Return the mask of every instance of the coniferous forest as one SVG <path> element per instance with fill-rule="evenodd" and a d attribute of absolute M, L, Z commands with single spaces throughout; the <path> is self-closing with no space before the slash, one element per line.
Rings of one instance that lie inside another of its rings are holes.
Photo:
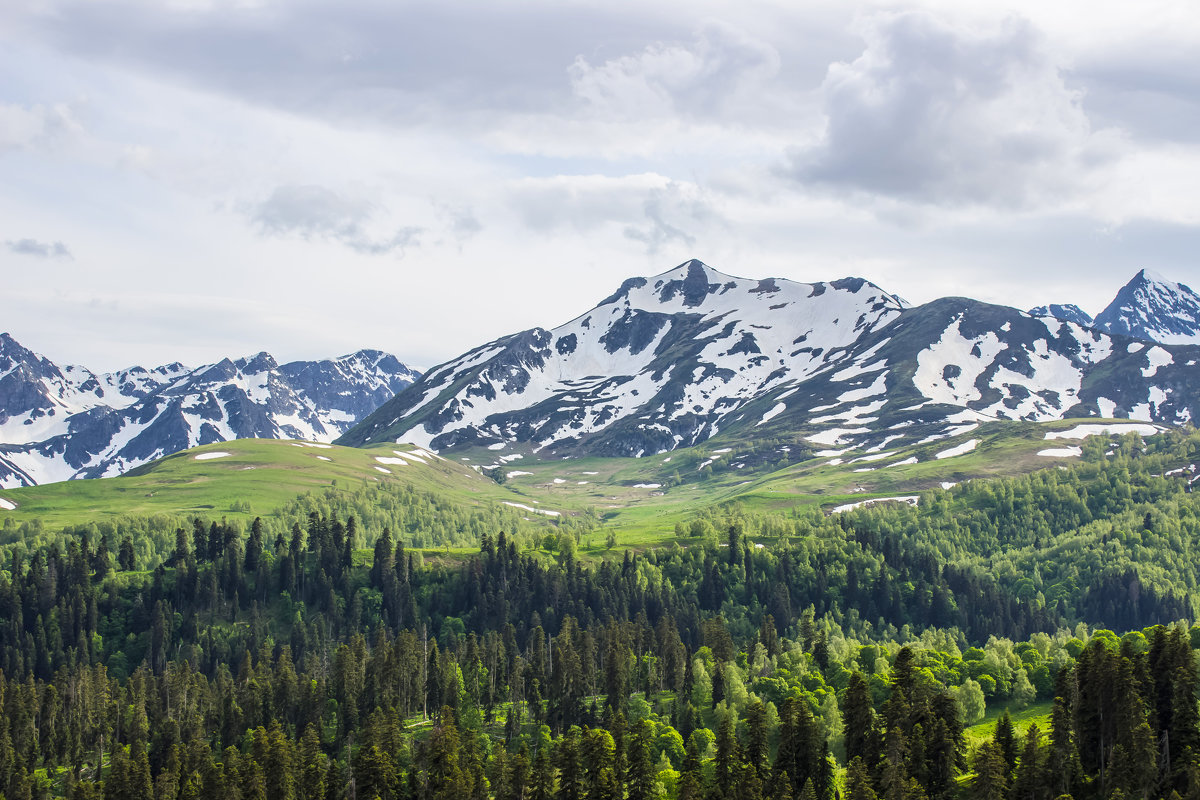
<path fill-rule="evenodd" d="M 389 514 L 371 513 L 382 499 L 372 492 L 338 506 L 318 496 L 291 510 L 290 524 L 260 519 L 249 527 L 202 517 L 180 522 L 170 543 L 94 526 L 9 542 L 0 576 L 0 796 L 178 800 L 316 800 L 749 798 L 1200 798 L 1200 705 L 1197 700 L 1197 577 L 1200 573 L 1200 507 L 1175 469 L 1198 458 L 1200 435 L 1181 430 L 1146 440 L 1126 436 L 1108 454 L 1098 438 L 1077 466 L 929 492 L 918 507 L 880 506 L 827 516 L 813 509 L 770 512 L 732 504 L 708 508 L 664 534 L 663 546 L 588 560 L 576 548 L 589 523 L 565 525 L 543 538 L 507 514 L 470 514 L 400 491 Z M 478 534 L 469 557 L 418 551 L 434 518 L 455 538 Z M 1006 711 L 983 736 L 973 726 L 1002 710 L 1040 712 L 1023 728 Z"/>

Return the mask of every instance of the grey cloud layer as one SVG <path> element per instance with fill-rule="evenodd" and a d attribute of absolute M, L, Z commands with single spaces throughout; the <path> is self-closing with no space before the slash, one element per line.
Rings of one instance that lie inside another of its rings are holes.
<path fill-rule="evenodd" d="M 372 329 L 386 350 L 427 342 L 417 359 L 430 362 L 515 329 L 547 322 L 535 310 L 590 302 L 633 274 L 651 274 L 693 255 L 733 272 L 817 280 L 858 273 L 920 302 L 945 291 L 980 292 L 1004 302 L 1013 281 L 1059 282 L 1037 302 L 1089 302 L 1083 291 L 1105 296 L 1143 265 L 1191 282 L 1200 240 L 1200 84 L 1194 68 L 1200 25 L 1116 26 L 1102 16 L 1117 0 L 1065 0 L 1079 15 L 1041 6 L 943 0 L 767 2 L 588 0 L 415 0 L 43 0 L 0 5 L 0 208 L 11 238 L 2 251 L 14 269 L 0 311 L 48 327 L 46 310 L 62 303 L 39 283 L 31 258 L 56 258 L 56 238 L 73 245 L 81 295 L 146 284 L 193 303 L 196 273 L 225 271 L 205 284 L 213 307 L 229 299 L 228 286 L 275 301 L 288 312 L 246 328 L 246 349 L 282 350 L 296 337 L 290 310 L 310 302 L 298 287 L 328 286 L 322 308 L 351 310 L 334 353 Z M 108 324 L 140 327 L 129 342 L 165 326 L 148 312 L 127 307 Z M 422 297 L 397 320 L 379 298 Z M 386 254 L 406 255 L 405 270 L 379 269 Z M 329 286 L 330 243 L 344 278 Z M 65 340 L 76 339 L 67 315 L 57 319 Z M 564 263 L 588 274 L 561 282 Z M 502 293 L 520 285 L 519 304 Z"/>
<path fill-rule="evenodd" d="M 366 228 L 375 212 L 374 206 L 366 201 L 342 196 L 328 188 L 312 185 L 277 186 L 269 198 L 251 210 L 251 218 L 263 233 L 275 235 L 295 234 L 307 238 L 322 238 L 340 243 L 358 252 L 369 255 L 380 255 L 399 251 L 402 255 L 404 248 L 417 244 L 422 228 L 415 226 L 403 227 L 384 237 L 372 236 Z"/>
<path fill-rule="evenodd" d="M 29 238 L 23 238 L 18 240 L 10 240 L 5 242 L 6 247 L 15 254 L 31 256 L 44 259 L 53 258 L 71 259 L 73 257 L 69 249 L 61 241 L 49 242 L 44 242 Z"/>

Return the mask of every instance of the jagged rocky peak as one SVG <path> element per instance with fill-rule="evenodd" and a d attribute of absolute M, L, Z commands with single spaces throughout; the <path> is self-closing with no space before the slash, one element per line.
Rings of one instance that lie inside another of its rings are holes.
<path fill-rule="evenodd" d="M 235 363 L 238 370 L 243 373 L 252 374 L 267 372 L 275 369 L 279 366 L 274 357 L 270 354 L 264 351 L 260 352 L 248 358 L 240 359 Z"/>
<path fill-rule="evenodd" d="M 176 362 L 151 369 L 133 367 L 113 373 L 95 373 L 81 366 L 58 367 L 5 335 L 0 335 L 0 487 L 118 474 L 146 462 L 192 446 L 242 437 L 329 440 L 339 435 L 420 376 L 387 352 L 362 351 L 332 360 L 294 362 L 282 366 L 267 352 L 190 369 Z"/>
<path fill-rule="evenodd" d="M 1113 333 L 1165 344 L 1200 344 L 1200 295 L 1185 284 L 1174 282 L 1150 270 L 1143 269 L 1120 290 L 1112 302 L 1095 318 L 1094 327 Z"/>
<path fill-rule="evenodd" d="M 732 308 L 747 300 L 779 298 L 796 299 L 818 297 L 831 289 L 856 294 L 865 288 L 873 291 L 879 302 L 898 309 L 905 305 L 901 300 L 862 278 L 850 277 L 829 282 L 805 283 L 775 278 L 753 279 L 739 278 L 719 271 L 699 260 L 692 259 L 672 269 L 652 277 L 636 277 L 624 281 L 618 291 L 601 302 L 596 308 L 613 305 L 626 305 L 645 310 L 690 311 L 701 313 Z"/>
<path fill-rule="evenodd" d="M 1079 324 L 1086 327 L 1091 327 L 1094 321 L 1092 317 L 1075 304 L 1050 304 L 1031 308 L 1027 313 L 1034 317 L 1048 317 Z"/>

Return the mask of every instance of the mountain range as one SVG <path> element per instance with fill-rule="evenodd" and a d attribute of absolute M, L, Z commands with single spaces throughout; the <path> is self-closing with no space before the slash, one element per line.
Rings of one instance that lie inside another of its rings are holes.
<path fill-rule="evenodd" d="M 631 279 L 591 310 L 556 328 L 534 328 L 482 345 L 421 375 L 389 354 L 367 349 L 337 359 L 279 364 L 267 353 L 188 369 L 179 363 L 107 373 L 55 364 L 0 333 L 0 488 L 113 475 L 189 447 L 238 438 L 290 438 L 355 445 L 396 441 L 437 450 L 458 447 L 525 450 L 547 457 L 649 455 L 714 440 L 768 441 L 772 461 L 857 449 L 874 453 L 962 434 L 992 420 L 1043 421 L 1068 417 L 1120 417 L 1172 425 L 1200 416 L 1200 296 L 1188 287 L 1142 270 L 1095 319 L 1073 304 L 1052 304 L 1027 311 L 960 298 L 944 298 L 915 307 L 860 277 L 817 283 L 735 278 L 694 259 L 656 277 Z"/>
<path fill-rule="evenodd" d="M 1038 315 L 963 298 L 944 298 L 914 308 L 862 278 L 810 284 L 777 279 L 751 280 L 730 277 L 694 260 L 652 278 L 633 278 L 592 310 L 554 329 L 536 328 L 496 340 L 433 369 L 338 440 L 349 446 L 396 440 L 438 450 L 462 446 L 527 448 L 545 457 L 650 455 L 697 444 L 721 436 L 775 439 L 780 450 L 791 454 L 859 449 L 870 452 L 957 435 L 993 420 L 1043 421 L 1068 417 L 1122 417 L 1176 425 L 1200 415 L 1200 335 L 1184 345 L 1179 332 L 1172 344 L 1158 344 L 1053 316 L 1060 306 Z M 1200 299 L 1186 287 L 1139 274 L 1114 303 L 1137 304 L 1153 297 L 1155 304 L 1104 311 L 1109 318 L 1132 320 L 1128 328 L 1142 336 L 1178 331 L 1173 314 Z"/>
<path fill-rule="evenodd" d="M 279 364 L 268 353 L 191 368 L 175 363 L 150 369 L 135 367 L 112 373 L 97 373 L 80 366 L 60 366 L 22 346 L 8 334 L 0 334 L 0 488 L 119 474 L 144 463 L 193 446 L 239 438 L 292 438 L 325 442 L 337 437 L 419 377 L 419 373 L 387 353 L 365 349 L 336 359 Z"/>

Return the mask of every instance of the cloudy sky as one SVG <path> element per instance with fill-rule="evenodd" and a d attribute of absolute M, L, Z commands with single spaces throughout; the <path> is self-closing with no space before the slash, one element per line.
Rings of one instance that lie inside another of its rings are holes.
<path fill-rule="evenodd" d="M 1200 20 L 1192 2 L 777 2 L 399 2 L 389 0 L 30 0 L 0 6 L 0 328 L 49 358 L 102 370 L 179 360 L 192 364 L 268 349 L 282 360 L 324 357 L 375 346 L 426 367 L 508 332 L 563 323 L 612 292 L 626 276 L 656 274 L 694 256 L 732 275 L 814 281 L 861 275 L 917 304 L 951 293 L 1019 306 L 1074 301 L 1093 314 L 1142 266 L 1192 285 L 1200 283 Z"/>

